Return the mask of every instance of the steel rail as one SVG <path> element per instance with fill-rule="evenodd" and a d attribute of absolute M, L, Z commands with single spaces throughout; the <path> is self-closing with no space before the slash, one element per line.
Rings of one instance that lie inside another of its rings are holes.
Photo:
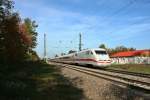
<path fill-rule="evenodd" d="M 122 70 L 112 69 L 106 69 L 108 68 L 104 69 L 96 67 L 89 67 L 87 68 L 95 69 L 104 70 L 105 71 L 118 73 L 123 74 L 137 76 L 139 77 L 150 78 L 150 74 L 143 73 L 137 72 L 126 71 Z M 66 64 L 68 63 L 64 63 L 62 64 Z M 79 67 L 81 66 L 77 65 L 75 66 L 79 66 Z M 59 62 L 54 62 L 57 63 Z M 70 65 L 69 63 L 68 65 Z"/>
<path fill-rule="evenodd" d="M 74 70 L 84 73 L 97 77 L 98 77 L 108 80 L 119 83 L 130 86 L 140 89 L 145 90 L 150 92 L 150 82 L 144 82 L 140 80 L 132 79 L 126 77 L 118 76 L 119 75 L 105 73 L 91 70 L 90 68 L 87 68 L 76 66 L 65 64 L 61 65 L 63 64 L 59 65 L 73 70 Z"/>
<path fill-rule="evenodd" d="M 112 69 L 100 69 L 106 71 L 119 73 L 124 74 L 137 76 L 146 78 L 150 78 L 150 74 L 141 73 L 137 72 L 133 72 L 120 70 Z"/>
<path fill-rule="evenodd" d="M 107 69 L 103 68 L 93 67 L 89 67 L 87 68 L 95 69 L 104 70 L 105 71 L 118 73 L 123 74 L 137 76 L 139 77 L 150 78 L 150 74 L 143 73 L 135 72 L 127 71 L 114 69 L 109 69 L 105 68 Z M 75 65 L 81 67 L 83 66 L 77 65 Z M 68 63 L 63 63 L 66 64 Z M 68 65 L 70 65 L 69 63 Z"/>

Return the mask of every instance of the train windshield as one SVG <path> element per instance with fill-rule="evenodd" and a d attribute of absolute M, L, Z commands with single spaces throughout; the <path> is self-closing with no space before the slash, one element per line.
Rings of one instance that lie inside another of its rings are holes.
<path fill-rule="evenodd" d="M 95 52 L 97 56 L 98 60 L 109 60 L 109 56 L 106 51 L 95 50 Z"/>
<path fill-rule="evenodd" d="M 104 51 L 95 50 L 95 53 L 99 55 L 107 55 L 107 53 L 108 52 Z"/>

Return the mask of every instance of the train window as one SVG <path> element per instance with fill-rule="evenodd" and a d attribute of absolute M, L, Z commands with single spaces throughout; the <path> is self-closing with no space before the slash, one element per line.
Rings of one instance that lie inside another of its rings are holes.
<path fill-rule="evenodd" d="M 88 55 L 91 53 L 88 51 L 86 51 L 85 54 Z"/>
<path fill-rule="evenodd" d="M 88 55 L 93 55 L 92 51 L 86 51 L 85 54 Z"/>
<path fill-rule="evenodd" d="M 107 54 L 106 51 L 103 51 L 95 50 L 96 54 Z"/>
<path fill-rule="evenodd" d="M 93 55 L 93 53 L 94 52 L 90 51 L 90 54 Z"/>

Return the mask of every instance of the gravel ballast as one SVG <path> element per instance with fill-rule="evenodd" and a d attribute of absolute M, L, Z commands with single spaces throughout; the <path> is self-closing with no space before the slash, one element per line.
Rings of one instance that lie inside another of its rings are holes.
<path fill-rule="evenodd" d="M 85 100 L 150 100 L 150 94 L 146 94 L 139 92 L 141 91 L 136 91 L 127 87 L 123 87 L 119 86 L 114 83 L 103 79 L 88 75 L 84 73 L 79 72 L 71 69 L 65 68 L 67 67 L 63 67 L 57 66 L 61 68 L 62 75 L 63 75 L 68 78 L 69 78 L 72 83 L 77 87 L 82 89 L 84 93 L 83 93 L 85 96 Z"/>

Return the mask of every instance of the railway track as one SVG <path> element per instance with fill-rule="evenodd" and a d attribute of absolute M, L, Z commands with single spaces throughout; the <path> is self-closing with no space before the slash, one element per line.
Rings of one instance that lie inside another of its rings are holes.
<path fill-rule="evenodd" d="M 90 75 L 101 78 L 111 81 L 116 82 L 114 83 L 119 83 L 119 84 L 127 86 L 131 88 L 139 89 L 143 91 L 145 91 L 149 93 L 150 93 L 150 78 L 148 77 L 143 77 L 143 76 L 138 74 L 138 76 L 132 73 L 122 72 L 118 72 L 118 69 L 117 71 L 115 70 L 116 71 L 112 70 L 100 70 L 89 68 L 83 67 L 72 65 L 65 64 L 59 63 L 54 63 L 56 64 L 70 69 L 74 70 Z"/>
<path fill-rule="evenodd" d="M 141 77 L 150 78 L 150 74 L 146 74 L 137 72 L 132 72 L 120 70 L 112 69 L 103 69 L 103 70 L 111 72 L 121 73 L 124 74 L 137 76 Z"/>

